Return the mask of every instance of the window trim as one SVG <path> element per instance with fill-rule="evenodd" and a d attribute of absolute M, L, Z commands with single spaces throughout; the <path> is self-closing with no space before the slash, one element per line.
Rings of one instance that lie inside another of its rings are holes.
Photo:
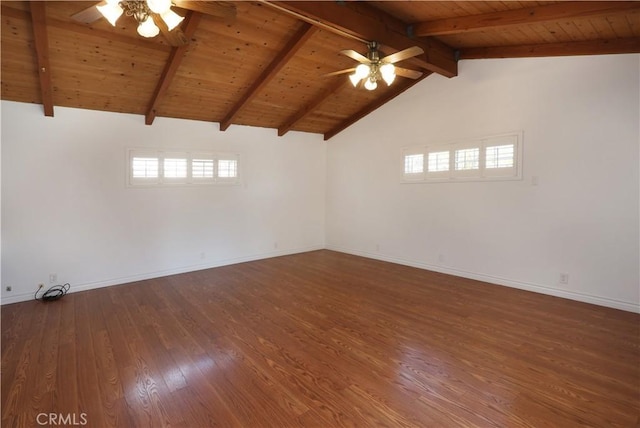
<path fill-rule="evenodd" d="M 126 187 L 135 187 L 184 186 L 219 185 L 237 185 L 241 184 L 242 163 L 240 154 L 228 152 L 210 152 L 199 150 L 185 150 L 136 148 L 127 148 L 126 153 Z M 147 178 L 133 177 L 133 161 L 135 157 L 155 158 L 158 162 L 158 177 Z M 186 177 L 164 177 L 164 159 L 186 159 Z M 213 164 L 213 177 L 193 177 L 193 159 L 204 160 L 211 160 Z M 218 177 L 218 160 L 236 160 L 236 177 Z"/>
<path fill-rule="evenodd" d="M 438 143 L 419 146 L 404 147 L 402 151 L 401 170 L 401 183 L 431 183 L 454 182 L 491 181 L 511 181 L 522 180 L 523 131 L 514 131 L 505 133 L 489 135 L 478 138 L 472 138 L 444 143 Z M 487 148 L 512 144 L 514 145 L 513 167 L 493 168 L 486 168 Z M 477 169 L 455 170 L 456 151 L 470 148 L 479 148 L 479 164 Z M 449 169 L 445 171 L 429 171 L 429 154 L 449 151 Z M 422 154 L 424 162 L 423 174 L 405 174 L 405 156 Z"/>

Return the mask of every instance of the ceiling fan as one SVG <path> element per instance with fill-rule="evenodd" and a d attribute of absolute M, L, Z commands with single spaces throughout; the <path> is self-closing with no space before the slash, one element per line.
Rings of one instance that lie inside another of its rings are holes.
<path fill-rule="evenodd" d="M 220 1 L 170 0 L 103 0 L 88 8 L 81 10 L 70 17 L 74 20 L 84 24 L 90 24 L 102 18 L 106 18 L 114 27 L 119 17 L 123 15 L 133 17 L 138 23 L 138 33 L 144 37 L 155 37 L 161 32 L 171 46 L 181 46 L 188 43 L 188 39 L 179 27 L 184 17 L 179 15 L 172 10 L 172 5 L 181 8 L 198 12 L 222 19 L 225 23 L 232 23 L 236 16 L 236 8 L 233 3 Z"/>
<path fill-rule="evenodd" d="M 379 44 L 375 41 L 367 43 L 368 49 L 367 57 L 353 50 L 342 50 L 340 53 L 353 59 L 361 63 L 357 67 L 341 70 L 324 75 L 330 76 L 348 73 L 353 73 L 348 76 L 355 88 L 359 83 L 364 82 L 364 87 L 368 90 L 373 90 L 377 88 L 377 82 L 382 79 L 388 86 L 392 84 L 396 76 L 407 77 L 405 78 L 415 79 L 419 78 L 424 73 L 400 67 L 393 65 L 396 63 L 424 53 L 422 48 L 415 46 L 381 58 L 379 50 Z"/>

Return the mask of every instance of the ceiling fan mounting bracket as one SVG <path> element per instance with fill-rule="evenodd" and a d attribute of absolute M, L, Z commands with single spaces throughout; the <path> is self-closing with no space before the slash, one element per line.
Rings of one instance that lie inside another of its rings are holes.
<path fill-rule="evenodd" d="M 146 20 L 152 13 L 147 4 L 146 1 L 134 0 L 123 0 L 118 3 L 123 7 L 126 16 L 134 17 L 138 22 L 142 22 Z"/>

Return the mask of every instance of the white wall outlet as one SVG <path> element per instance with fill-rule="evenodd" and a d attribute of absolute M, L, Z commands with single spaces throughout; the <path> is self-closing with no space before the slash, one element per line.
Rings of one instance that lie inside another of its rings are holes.
<path fill-rule="evenodd" d="M 438 261 L 441 263 L 445 262 L 445 258 L 444 254 L 440 253 L 438 256 Z"/>
<path fill-rule="evenodd" d="M 560 273 L 559 279 L 559 283 L 565 285 L 569 283 L 569 274 L 567 273 Z"/>
<path fill-rule="evenodd" d="M 380 250 L 380 245 L 378 244 L 377 243 L 375 247 L 377 252 L 381 251 Z"/>
<path fill-rule="evenodd" d="M 52 273 L 50 274 L 49 275 L 49 283 L 56 283 L 57 281 L 57 275 L 56 273 Z"/>
<path fill-rule="evenodd" d="M 273 245 L 274 249 L 278 249 L 278 242 L 274 242 L 274 243 Z"/>

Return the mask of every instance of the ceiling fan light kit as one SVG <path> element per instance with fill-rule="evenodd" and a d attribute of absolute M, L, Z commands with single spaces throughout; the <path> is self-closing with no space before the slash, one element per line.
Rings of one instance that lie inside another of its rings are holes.
<path fill-rule="evenodd" d="M 170 10 L 171 6 L 171 0 L 147 0 L 146 2 L 149 9 L 153 12 L 158 14 L 162 14 Z"/>
<path fill-rule="evenodd" d="M 119 4 L 119 2 L 115 2 L 111 1 L 106 3 L 105 5 L 101 5 L 97 6 L 97 9 L 112 26 L 115 26 L 118 19 L 124 11 Z"/>
<path fill-rule="evenodd" d="M 390 63 L 386 63 L 386 64 L 381 65 L 379 70 L 381 74 L 383 79 L 387 84 L 387 85 L 391 85 L 395 79 L 396 75 L 395 71 L 395 67 L 394 65 Z"/>
<path fill-rule="evenodd" d="M 169 31 L 170 31 L 177 27 L 185 18 L 175 13 L 173 10 L 169 9 L 168 10 L 159 15 L 167 25 Z"/>
<path fill-rule="evenodd" d="M 365 89 L 370 90 L 375 90 L 377 87 L 377 82 L 371 77 L 367 79 L 364 84 Z"/>
<path fill-rule="evenodd" d="M 393 83 L 398 73 L 404 77 L 416 79 L 423 74 L 420 72 L 396 67 L 394 63 L 422 54 L 424 51 L 420 48 L 415 46 L 382 58 L 380 58 L 377 42 L 369 42 L 367 57 L 352 50 L 344 50 L 340 53 L 347 56 L 361 63 L 357 67 L 327 74 L 332 75 L 345 73 L 354 71 L 348 77 L 355 88 L 362 82 L 365 89 L 370 90 L 375 90 L 378 86 L 377 81 L 382 80 L 389 86 Z"/>
<path fill-rule="evenodd" d="M 138 34 L 146 38 L 150 38 L 154 37 L 158 35 L 160 31 L 158 27 L 154 23 L 152 18 L 149 15 L 145 20 L 139 23 L 137 30 Z"/>
<path fill-rule="evenodd" d="M 106 0 L 106 4 L 97 7 L 98 11 L 114 26 L 120 16 L 124 13 L 128 16 L 132 16 L 138 23 L 137 32 L 142 36 L 148 38 L 154 37 L 158 35 L 160 30 L 153 20 L 152 13 L 158 14 L 167 26 L 168 30 L 170 31 L 177 27 L 184 18 L 171 10 L 171 0 L 137 0 L 133 1 L 119 0 Z"/>

